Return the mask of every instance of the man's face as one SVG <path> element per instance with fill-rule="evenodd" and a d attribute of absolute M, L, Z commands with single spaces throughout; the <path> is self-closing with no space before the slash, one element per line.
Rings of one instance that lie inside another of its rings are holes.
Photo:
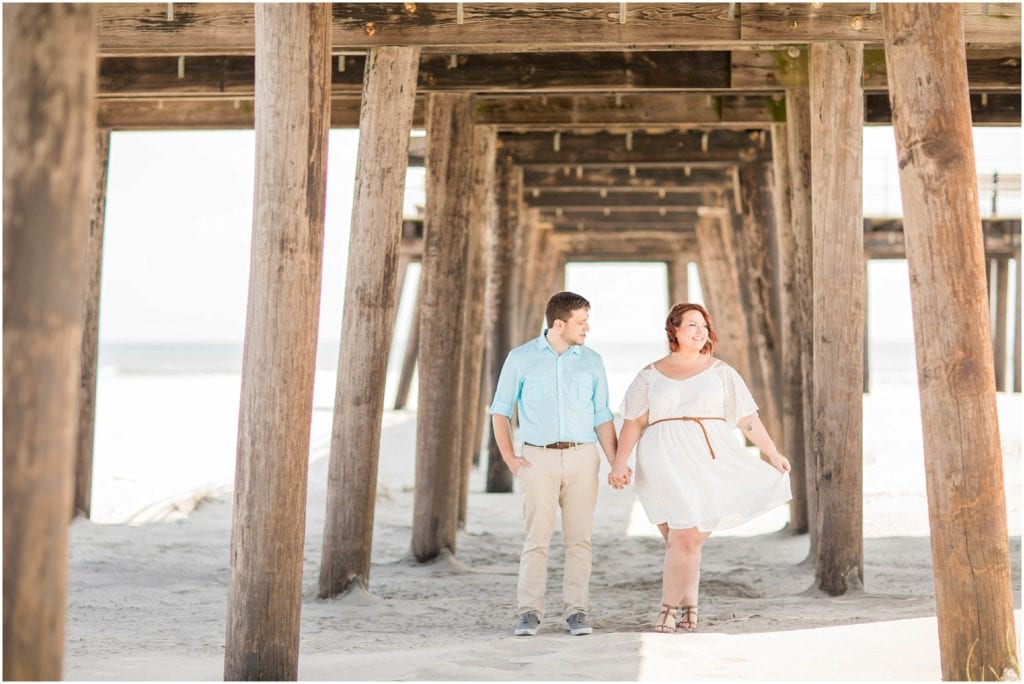
<path fill-rule="evenodd" d="M 559 320 L 555 322 L 555 326 L 564 342 L 570 345 L 583 345 L 587 333 L 590 329 L 588 321 L 589 317 L 589 308 L 581 308 L 573 311 L 567 322 L 563 322 Z"/>

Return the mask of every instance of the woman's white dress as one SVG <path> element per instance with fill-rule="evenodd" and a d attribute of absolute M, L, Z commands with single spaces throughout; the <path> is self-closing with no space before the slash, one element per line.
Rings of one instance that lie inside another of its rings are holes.
<path fill-rule="evenodd" d="M 648 425 L 637 444 L 636 467 L 636 491 L 650 521 L 655 524 L 666 523 L 673 529 L 698 528 L 702 531 L 719 530 L 737 526 L 791 499 L 790 478 L 747 451 L 740 441 L 735 429 L 739 420 L 756 412 L 757 406 L 745 383 L 734 369 L 717 360 L 713 366 L 690 378 L 675 380 L 662 374 L 651 365 L 640 371 L 628 389 L 620 410 L 624 418 L 635 419 L 648 412 Z M 708 439 L 697 422 L 673 420 L 650 425 L 660 419 L 684 417 L 722 417 L 726 419 L 702 421 Z"/>

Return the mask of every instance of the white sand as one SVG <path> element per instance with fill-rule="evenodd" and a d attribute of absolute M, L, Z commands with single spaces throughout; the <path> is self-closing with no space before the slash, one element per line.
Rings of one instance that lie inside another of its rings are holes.
<path fill-rule="evenodd" d="M 935 680 L 940 678 L 922 458 L 915 392 L 900 387 L 879 388 L 865 400 L 865 589 L 834 599 L 809 590 L 814 572 L 805 562 L 808 538 L 778 531 L 787 519 L 785 507 L 728 534 L 714 534 L 705 546 L 701 591 L 703 626 L 700 634 L 655 635 L 648 632 L 659 598 L 662 543 L 635 505 L 633 492 L 602 488 L 597 511 L 591 593 L 595 635 L 570 638 L 559 621 L 562 543 L 556 533 L 549 574 L 548 615 L 535 639 L 510 637 L 520 539 L 520 505 L 517 494 L 484 494 L 482 472 L 474 472 L 467 530 L 459 534 L 457 558 L 420 566 L 407 560 L 411 529 L 415 415 L 407 412 L 388 412 L 383 437 L 370 594 L 329 601 L 315 599 L 324 515 L 327 441 L 330 423 L 329 386 L 327 404 L 319 387 L 310 471 L 299 675 L 310 680 L 543 680 L 588 679 Z M 231 507 L 230 492 L 203 499 L 188 517 L 136 526 L 76 522 L 72 524 L 65 677 L 79 680 L 222 679 Z M 211 422 L 237 419 L 237 381 L 227 377 L 203 386 L 200 393 L 187 380 L 126 383 L 100 399 L 118 403 L 126 420 L 153 420 L 148 449 L 187 472 L 189 460 L 204 460 L 223 470 L 209 491 L 223 487 L 233 468 L 233 431 L 219 442 L 202 439 L 205 427 L 187 421 L 167 435 L 167 415 L 152 417 L 160 402 L 198 401 Z M 1020 605 L 1020 395 L 999 395 L 1010 522 L 1015 607 Z"/>

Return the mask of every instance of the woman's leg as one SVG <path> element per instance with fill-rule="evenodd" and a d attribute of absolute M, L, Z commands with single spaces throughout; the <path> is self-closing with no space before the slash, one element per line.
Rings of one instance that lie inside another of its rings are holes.
<path fill-rule="evenodd" d="M 671 529 L 668 533 L 663 573 L 663 587 L 662 602 L 672 605 L 697 605 L 700 567 L 703 541 L 709 536 L 711 532 L 702 532 L 696 528 Z"/>

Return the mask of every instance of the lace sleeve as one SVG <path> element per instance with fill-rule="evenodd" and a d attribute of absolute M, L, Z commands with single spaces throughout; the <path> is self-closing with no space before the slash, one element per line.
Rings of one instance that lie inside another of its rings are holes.
<path fill-rule="evenodd" d="M 624 419 L 637 419 L 648 411 L 648 390 L 651 371 L 649 367 L 640 371 L 627 390 L 619 409 Z"/>
<path fill-rule="evenodd" d="M 758 409 L 757 405 L 747 386 L 739 374 L 731 366 L 722 366 L 722 374 L 725 392 L 724 416 L 729 424 L 736 425 L 743 418 L 756 413 Z"/>

